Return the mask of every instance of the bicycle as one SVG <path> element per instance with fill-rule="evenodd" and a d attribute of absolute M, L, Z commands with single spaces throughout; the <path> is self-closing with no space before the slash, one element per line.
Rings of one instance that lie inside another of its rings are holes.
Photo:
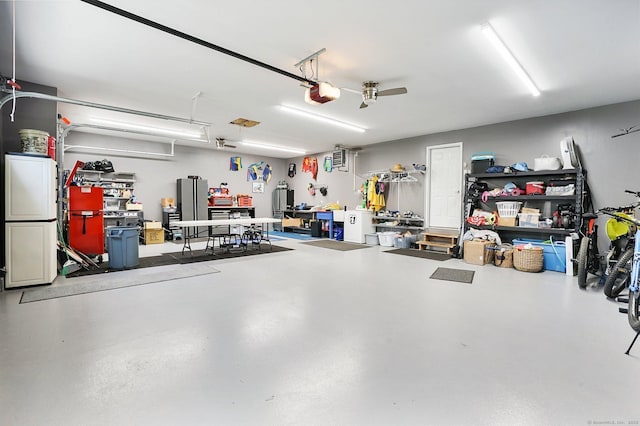
<path fill-rule="evenodd" d="M 632 224 L 635 228 L 635 233 L 633 247 L 626 250 L 621 256 L 612 270 L 611 276 L 614 276 L 613 280 L 614 284 L 612 290 L 618 294 L 628 285 L 629 290 L 627 315 L 629 324 L 635 332 L 640 333 L 640 220 L 630 216 L 626 216 L 622 217 L 611 212 L 602 212 L 608 214 L 618 221 L 623 221 Z M 635 195 L 640 197 L 640 192 L 625 191 Z"/>
<path fill-rule="evenodd" d="M 618 207 L 605 207 L 594 213 L 586 213 L 581 216 L 586 223 L 586 230 L 584 236 L 581 240 L 580 246 L 576 260 L 578 267 L 578 286 L 584 290 L 587 286 L 587 277 L 588 273 L 600 276 L 600 283 L 605 283 L 605 294 L 609 297 L 614 297 L 612 290 L 616 278 L 611 278 L 611 273 L 621 256 L 633 243 L 633 237 L 636 225 L 625 218 L 632 218 L 633 211 L 639 206 L 640 201 L 628 206 Z M 611 241 L 609 250 L 604 258 L 606 267 L 602 272 L 603 259 L 598 250 L 598 227 L 596 220 L 599 214 L 606 214 L 612 216 L 606 223 L 607 235 Z M 627 190 L 625 192 L 633 194 L 640 198 L 640 193 Z"/>
<path fill-rule="evenodd" d="M 629 289 L 627 314 L 629 324 L 634 331 L 640 334 L 640 220 L 633 218 L 633 222 L 637 229 L 635 235 L 634 247 L 626 251 L 621 257 L 616 266 L 615 271 L 619 276 L 619 281 L 617 281 L 618 289 L 618 295 L 628 284 Z M 624 313 L 624 309 L 620 308 L 620 312 Z"/>

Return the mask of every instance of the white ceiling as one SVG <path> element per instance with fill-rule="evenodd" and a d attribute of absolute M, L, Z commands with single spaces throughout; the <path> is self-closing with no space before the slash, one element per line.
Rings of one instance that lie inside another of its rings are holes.
<path fill-rule="evenodd" d="M 398 2 L 363 0 L 329 0 L 313 3 L 285 0 L 246 3 L 200 0 L 177 2 L 173 0 L 107 0 L 110 4 L 297 75 L 302 75 L 293 65 L 321 48 L 319 79 L 331 81 L 335 86 L 359 89 L 364 80 L 379 80 L 381 90 L 405 85 L 409 94 L 379 98 L 375 105 L 359 110 L 360 96 L 344 91 L 338 100 L 316 107 L 304 103 L 304 90 L 297 81 L 77 1 L 16 1 L 16 79 L 58 87 L 59 96 L 190 118 L 195 94 L 201 92 L 195 111 L 194 119 L 212 122 L 211 135 L 235 141 L 243 138 L 318 152 L 330 150 L 335 144 L 358 146 L 426 134 L 640 99 L 640 0 L 545 0 L 531 1 L 495 0 L 410 0 Z M 541 89 L 542 95 L 534 99 L 480 33 L 480 24 L 489 20 Z M 366 133 L 357 133 L 289 115 L 277 109 L 278 104 L 287 104 L 366 127 Z M 11 2 L 1 1 L 1 8 L 0 73 L 11 77 Z M 88 117 L 107 116 L 107 111 L 60 104 L 59 110 L 75 122 L 86 121 Z M 258 127 L 244 129 L 227 124 L 238 116 L 262 122 Z M 118 120 L 144 122 L 143 118 L 127 116 Z"/>

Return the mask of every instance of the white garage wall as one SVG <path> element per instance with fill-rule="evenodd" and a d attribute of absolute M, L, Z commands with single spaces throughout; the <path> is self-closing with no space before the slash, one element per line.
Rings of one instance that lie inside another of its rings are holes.
<path fill-rule="evenodd" d="M 565 113 L 508 122 L 393 141 L 367 146 L 359 152 L 356 161 L 356 174 L 362 176 L 369 170 L 388 169 L 398 162 L 411 169 L 414 162 L 424 164 L 427 146 L 463 142 L 463 157 L 468 163 L 473 152 L 492 151 L 496 153 L 496 163 L 504 166 L 523 161 L 533 167 L 534 159 L 544 154 L 560 157 L 559 141 L 567 136 L 573 136 L 582 159 L 582 165 L 588 172 L 588 181 L 591 187 L 596 208 L 609 205 L 618 205 L 633 201 L 634 197 L 623 193 L 624 189 L 640 191 L 640 168 L 637 163 L 640 158 L 640 132 L 614 139 L 610 138 L 620 130 L 640 123 L 640 101 L 628 102 Z M 353 173 L 333 173 L 328 177 L 319 172 L 318 182 L 327 181 L 332 183 L 330 190 L 331 199 L 343 201 L 350 207 L 358 202 L 360 196 L 353 191 Z M 424 217 L 424 178 L 418 184 L 404 184 L 400 187 L 401 193 L 400 210 L 413 210 Z M 296 202 L 313 200 L 310 196 L 297 197 L 299 188 L 303 194 L 311 175 L 299 173 L 291 182 L 296 191 Z M 398 209 L 397 198 L 398 184 L 388 184 L 387 205 L 392 209 Z M 302 158 L 295 158 L 299 171 L 301 166 Z M 357 188 L 364 179 L 357 178 Z"/>
<path fill-rule="evenodd" d="M 595 206 L 616 205 L 631 201 L 633 197 L 623 194 L 624 189 L 640 190 L 640 168 L 636 164 L 640 151 L 640 131 L 614 140 L 610 138 L 619 129 L 640 123 L 640 100 L 547 116 L 490 125 L 382 143 L 364 147 L 353 161 L 354 153 L 350 154 L 348 172 L 335 171 L 328 173 L 322 169 L 323 159 L 329 152 L 310 155 L 318 159 L 319 169 L 317 179 L 313 180 L 310 173 L 302 173 L 302 157 L 286 160 L 238 154 L 231 150 L 223 151 L 176 146 L 176 156 L 169 160 L 161 160 L 150 158 L 131 158 L 112 155 L 67 152 L 64 167 L 70 168 L 76 160 L 93 161 L 107 157 L 112 160 L 117 170 L 137 172 L 136 195 L 145 205 L 145 218 L 158 220 L 161 216 L 160 197 L 175 196 L 175 179 L 189 175 L 198 175 L 208 179 L 210 186 L 218 186 L 220 182 L 228 182 L 233 194 L 248 193 L 253 196 L 257 215 L 271 215 L 271 192 L 279 180 L 285 180 L 295 192 L 295 204 L 303 202 L 314 206 L 336 203 L 353 208 L 362 203 L 358 190 L 368 170 L 388 169 L 398 162 L 411 169 L 413 163 L 424 164 L 427 146 L 459 142 L 464 144 L 464 158 L 468 161 L 473 153 L 486 150 L 495 152 L 498 164 L 509 165 L 523 160 L 533 167 L 533 159 L 541 155 L 560 156 L 559 141 L 566 136 L 573 136 L 580 152 L 583 166 L 588 172 L 588 180 L 592 189 Z M 388 184 L 387 203 L 389 209 L 411 210 L 424 216 L 424 178 L 418 177 L 419 183 L 402 185 L 399 207 L 397 200 L 398 184 Z M 77 133 L 69 136 L 67 142 L 78 144 L 93 144 L 130 149 L 158 150 L 158 144 L 104 136 Z M 265 161 L 273 167 L 273 177 L 264 194 L 251 194 L 251 184 L 246 179 L 246 167 L 256 161 Z M 241 155 L 244 168 L 239 172 L 229 172 L 229 157 L 233 155 Z M 313 197 L 307 190 L 308 183 L 328 186 L 328 194 L 324 198 L 318 190 Z M 287 177 L 287 168 L 290 161 L 296 162 L 297 173 L 294 178 Z"/>
<path fill-rule="evenodd" d="M 175 146 L 175 157 L 163 159 L 146 156 L 129 157 L 105 152 L 82 152 L 73 150 L 65 152 L 64 165 L 65 169 L 72 168 L 76 160 L 85 161 L 94 161 L 106 158 L 112 161 L 116 171 L 136 173 L 135 194 L 138 201 L 144 202 L 144 217 L 148 220 L 162 220 L 162 212 L 159 200 L 164 197 L 176 197 L 176 179 L 196 175 L 208 180 L 209 187 L 218 187 L 222 181 L 228 183 L 231 194 L 250 194 L 253 198 L 253 204 L 256 208 L 256 216 L 271 216 L 271 193 L 278 181 L 283 179 L 286 173 L 284 160 L 260 156 L 240 154 L 230 149 L 221 150 L 206 148 Z M 157 152 L 162 149 L 169 150 L 168 144 L 163 144 L 77 132 L 69 135 L 66 139 L 67 144 L 98 146 L 111 148 Z M 271 166 L 273 171 L 272 178 L 265 186 L 265 193 L 252 193 L 252 183 L 247 181 L 247 165 L 261 161 Z M 230 156 L 241 155 L 243 168 L 236 172 L 229 170 Z"/>

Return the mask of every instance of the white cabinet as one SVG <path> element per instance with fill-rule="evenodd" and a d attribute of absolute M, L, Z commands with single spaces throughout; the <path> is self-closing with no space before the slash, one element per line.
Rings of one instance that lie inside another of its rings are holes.
<path fill-rule="evenodd" d="M 56 217 L 55 191 L 56 173 L 55 162 L 48 157 L 39 157 L 24 155 L 6 155 L 5 160 L 5 221 L 14 221 L 49 220 Z"/>
<path fill-rule="evenodd" d="M 56 242 L 56 163 L 48 157 L 14 154 L 6 154 L 5 159 L 5 237 L 6 277 L 5 284 L 7 288 L 51 283 L 57 275 Z"/>
<path fill-rule="evenodd" d="M 373 216 L 372 212 L 365 210 L 347 210 L 344 215 L 344 241 L 348 242 L 361 243 L 365 243 L 365 234 L 374 233 L 375 231 L 372 221 Z"/>
<path fill-rule="evenodd" d="M 56 239 L 56 221 L 50 222 L 13 222 L 5 224 L 5 240 L 7 272 L 4 285 L 9 288 L 52 283 L 57 274 L 57 265 L 55 253 Z"/>

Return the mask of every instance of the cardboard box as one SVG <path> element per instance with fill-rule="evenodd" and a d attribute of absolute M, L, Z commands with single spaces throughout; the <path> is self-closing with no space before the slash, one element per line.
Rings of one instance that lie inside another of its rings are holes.
<path fill-rule="evenodd" d="M 464 240 L 463 253 L 464 261 L 471 264 L 482 265 L 489 263 L 493 263 L 494 251 L 489 248 L 494 247 L 496 243 L 485 240 Z"/>
<path fill-rule="evenodd" d="M 517 218 L 515 217 L 504 217 L 500 216 L 498 221 L 498 225 L 501 226 L 505 226 L 516 227 L 517 225 Z"/>
<path fill-rule="evenodd" d="M 301 227 L 302 225 L 302 219 L 300 218 L 283 218 L 282 221 L 282 227 Z"/>
<path fill-rule="evenodd" d="M 164 229 L 145 229 L 144 231 L 145 245 L 154 244 L 159 244 L 164 243 Z"/>
<path fill-rule="evenodd" d="M 176 206 L 175 199 L 171 197 L 166 197 L 168 198 L 161 198 L 161 206 L 164 207 L 174 207 Z"/>
<path fill-rule="evenodd" d="M 162 225 L 161 222 L 157 221 L 145 221 L 144 224 L 144 228 L 147 229 L 162 229 Z"/>
<path fill-rule="evenodd" d="M 139 203 L 141 204 L 135 203 L 137 204 L 131 203 L 126 203 L 126 210 L 131 211 L 142 211 L 143 209 L 143 204 Z"/>

